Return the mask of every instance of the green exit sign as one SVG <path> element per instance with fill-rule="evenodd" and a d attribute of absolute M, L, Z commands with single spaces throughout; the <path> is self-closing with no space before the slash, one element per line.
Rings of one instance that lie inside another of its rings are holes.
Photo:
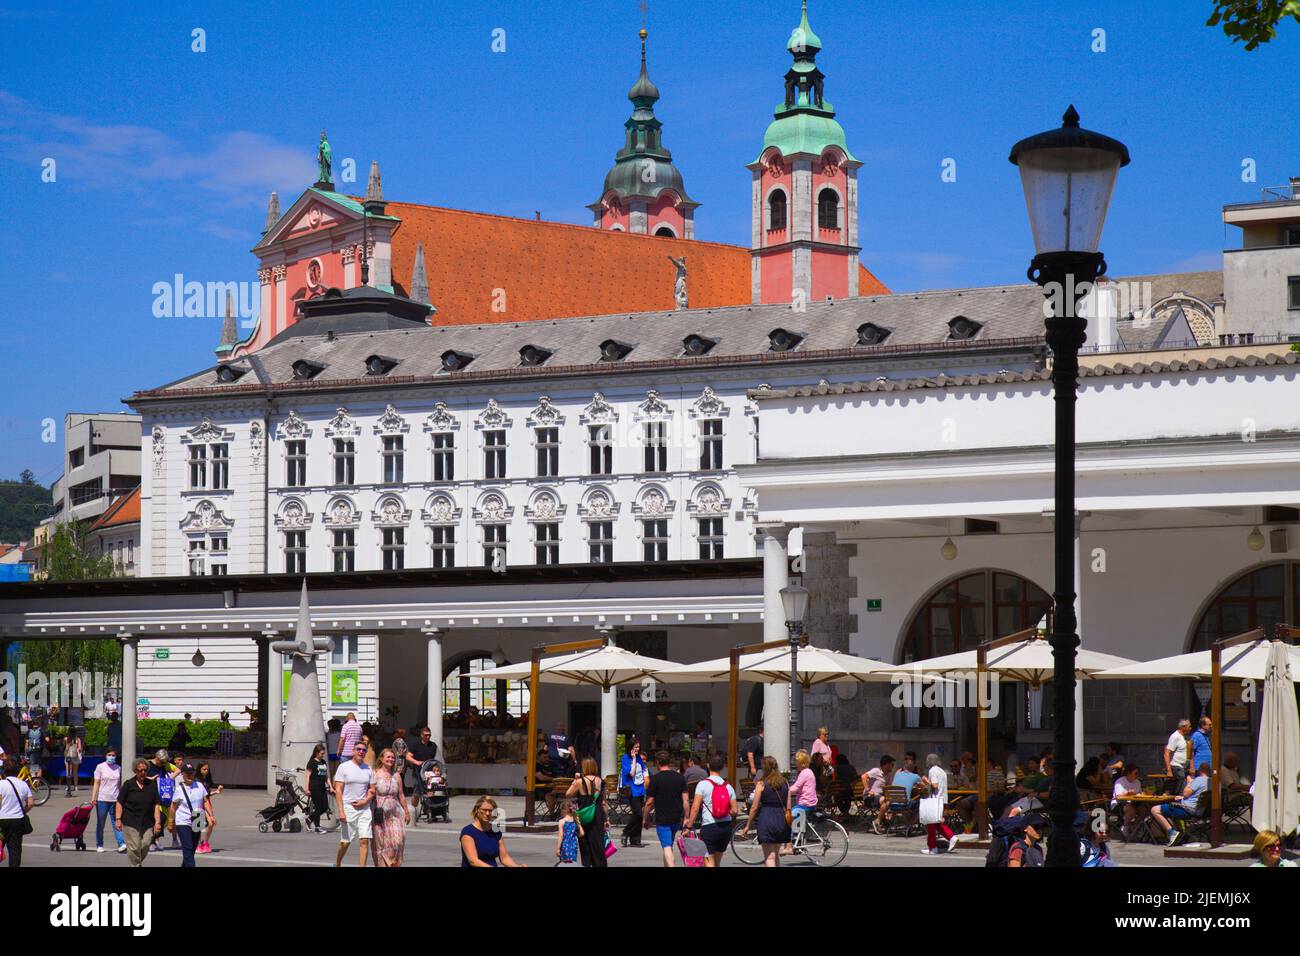
<path fill-rule="evenodd" d="M 867 612 L 882 612 L 882 599 L 876 598 L 878 599 L 867 599 Z"/>
<path fill-rule="evenodd" d="M 157 648 L 154 652 L 155 660 L 168 660 L 170 657 L 170 648 Z"/>

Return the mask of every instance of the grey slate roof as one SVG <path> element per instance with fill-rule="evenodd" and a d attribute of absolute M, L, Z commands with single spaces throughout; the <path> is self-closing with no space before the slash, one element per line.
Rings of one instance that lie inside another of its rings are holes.
<path fill-rule="evenodd" d="M 385 380 L 449 381 L 493 371 L 517 379 L 543 379 L 561 369 L 594 372 L 653 361 L 657 367 L 722 365 L 743 358 L 789 362 L 809 352 L 842 351 L 849 355 L 889 354 L 891 350 L 916 351 L 978 348 L 982 343 L 1032 349 L 1043 339 L 1043 294 L 1038 287 L 1025 284 L 866 297 L 809 304 L 804 312 L 794 312 L 788 303 L 569 318 L 508 324 L 423 326 L 377 330 L 336 330 L 331 340 L 323 324 L 282 335 L 252 355 L 228 364 L 247 373 L 232 383 L 219 383 L 214 367 L 136 396 L 147 399 L 196 390 L 224 391 L 294 383 L 292 365 L 301 358 L 325 366 L 310 382 L 311 388 L 335 384 L 353 387 L 384 380 L 365 377 L 365 358 L 376 353 L 401 360 Z M 961 315 L 982 325 L 974 339 L 950 343 L 948 322 Z M 858 328 L 868 322 L 892 331 L 878 350 L 858 346 Z M 795 350 L 772 353 L 768 335 L 779 328 L 805 336 Z M 693 333 L 718 341 L 703 358 L 685 358 L 682 339 Z M 600 343 L 612 339 L 634 346 L 622 362 L 600 362 Z M 521 368 L 520 349 L 527 345 L 539 346 L 553 353 L 543 366 Z M 444 372 L 440 356 L 449 349 L 474 356 L 463 372 Z"/>

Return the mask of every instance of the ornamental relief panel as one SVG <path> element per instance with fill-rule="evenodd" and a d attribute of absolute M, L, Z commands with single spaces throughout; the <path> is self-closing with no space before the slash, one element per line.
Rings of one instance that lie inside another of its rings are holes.
<path fill-rule="evenodd" d="M 372 522 L 377 526 L 386 527 L 402 526 L 409 523 L 411 512 L 398 497 L 390 495 L 380 499 L 376 508 L 371 515 Z"/>
<path fill-rule="evenodd" d="M 290 530 L 299 530 L 309 528 L 313 521 L 313 516 L 301 500 L 294 498 L 287 501 L 281 508 L 274 521 L 275 526 Z"/>
<path fill-rule="evenodd" d="M 450 411 L 446 403 L 441 401 L 435 404 L 433 412 L 427 416 L 424 425 L 424 432 L 438 432 L 457 431 L 460 427 L 460 422 Z"/>
<path fill-rule="evenodd" d="M 472 512 L 474 519 L 479 522 L 497 523 L 510 520 L 513 516 L 514 511 L 513 507 L 509 506 L 504 496 L 498 492 L 489 492 L 481 497 Z"/>
<path fill-rule="evenodd" d="M 613 423 L 618 421 L 618 413 L 615 409 L 605 398 L 602 392 L 595 392 L 591 401 L 582 411 L 579 417 L 582 424 L 596 424 Z"/>
<path fill-rule="evenodd" d="M 591 489 L 585 496 L 578 509 L 579 515 L 584 518 L 612 518 L 618 515 L 620 506 L 608 489 L 602 487 Z"/>
<path fill-rule="evenodd" d="M 662 488 L 657 486 L 651 486 L 640 494 L 632 509 L 634 514 L 641 516 L 655 517 L 672 515 L 676 504 Z"/>
<path fill-rule="evenodd" d="M 421 520 L 427 524 L 446 524 L 455 523 L 460 520 L 462 512 L 455 504 L 450 496 L 443 494 L 431 496 L 421 514 Z"/>
<path fill-rule="evenodd" d="M 234 522 L 225 516 L 211 501 L 203 500 L 180 522 L 180 530 L 187 532 L 201 532 L 213 530 L 227 530 L 233 527 Z"/>
<path fill-rule="evenodd" d="M 389 404 L 374 426 L 374 434 L 379 435 L 396 435 L 409 431 L 409 426 L 405 420 L 396 410 L 393 405 Z"/>
<path fill-rule="evenodd" d="M 327 437 L 336 437 L 341 438 L 356 437 L 359 433 L 360 429 L 355 420 L 345 407 L 338 407 L 334 416 L 325 426 L 325 433 Z"/>
<path fill-rule="evenodd" d="M 311 436 L 311 430 L 308 424 L 296 412 L 291 410 L 285 420 L 279 423 L 276 428 L 276 435 L 278 440 L 297 439 Z"/>
<path fill-rule="evenodd" d="M 526 517 L 532 520 L 553 520 L 564 516 L 568 505 L 562 505 L 554 492 L 547 490 L 543 490 L 536 493 L 525 510 Z"/>

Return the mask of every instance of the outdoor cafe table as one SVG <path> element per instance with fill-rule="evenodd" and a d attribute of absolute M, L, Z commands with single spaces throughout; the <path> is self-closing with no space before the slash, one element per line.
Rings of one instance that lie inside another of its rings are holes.
<path fill-rule="evenodd" d="M 1140 809 L 1134 825 L 1137 828 L 1135 832 L 1136 838 L 1131 842 L 1151 842 L 1148 820 L 1151 808 L 1170 801 L 1172 798 L 1167 795 L 1141 793 L 1122 796 L 1116 798 L 1117 803 L 1132 803 Z"/>

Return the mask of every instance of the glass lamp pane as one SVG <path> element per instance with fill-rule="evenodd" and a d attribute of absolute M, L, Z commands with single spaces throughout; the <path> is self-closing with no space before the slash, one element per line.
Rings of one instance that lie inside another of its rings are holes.
<path fill-rule="evenodd" d="M 1018 161 L 1036 252 L 1040 254 L 1065 251 L 1096 252 L 1120 164 L 1120 157 L 1108 151 L 1076 148 L 1027 150 Z"/>

